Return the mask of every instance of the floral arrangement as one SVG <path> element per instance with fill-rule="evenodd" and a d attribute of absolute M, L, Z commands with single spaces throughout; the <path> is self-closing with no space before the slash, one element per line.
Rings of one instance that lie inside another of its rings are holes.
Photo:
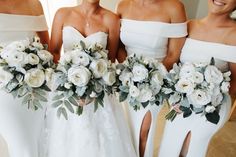
<path fill-rule="evenodd" d="M 40 43 L 40 39 L 36 36 L 31 43 L 29 40 L 15 41 L 4 47 L 0 48 L 0 88 L 5 90 L 6 92 L 11 93 L 16 99 L 16 97 L 20 98 L 23 97 L 22 104 L 26 104 L 30 109 L 36 110 L 42 107 L 42 102 L 47 102 L 47 92 L 50 91 L 48 84 L 50 80 L 51 76 L 53 72 L 53 57 L 50 52 L 46 51 L 44 46 Z"/>
<path fill-rule="evenodd" d="M 142 57 L 138 57 L 134 55 L 130 55 L 124 62 L 125 63 L 119 64 L 117 66 L 117 71 L 119 82 L 119 87 L 118 87 L 120 103 L 126 100 L 134 109 L 135 110 L 139 110 L 141 106 L 145 108 L 148 104 L 152 105 L 160 105 L 164 99 L 165 98 L 161 91 L 162 85 L 164 84 L 167 71 L 163 64 L 159 62 L 156 60 L 149 59 Z"/>
<path fill-rule="evenodd" d="M 166 119 L 173 121 L 177 114 L 177 111 L 183 112 L 183 116 L 186 117 L 190 116 L 194 112 L 198 114 L 201 113 L 205 116 L 207 120 L 215 124 L 219 122 L 220 117 L 219 114 L 220 106 L 223 102 L 229 90 L 230 82 L 229 84 L 231 72 L 230 71 L 223 73 L 216 67 L 214 63 L 214 59 L 212 59 L 211 64 L 207 65 L 208 64 L 194 64 L 190 63 L 180 64 L 179 65 L 175 64 L 173 68 L 167 76 L 168 82 L 164 86 L 162 90 L 165 94 L 169 95 L 168 102 L 170 104 L 173 106 L 172 110 L 166 115 Z"/>
<path fill-rule="evenodd" d="M 95 44 L 87 44 L 82 41 L 78 44 L 74 45 L 73 50 L 67 52 L 60 58 L 59 63 L 55 71 L 54 78 L 54 86 L 56 94 L 53 99 L 54 103 L 51 105 L 58 108 L 57 113 L 59 117 L 62 115 L 67 119 L 68 116 L 67 111 L 81 115 L 83 111 L 83 104 L 79 103 L 84 100 L 84 105 L 94 101 L 94 108 L 95 112 L 98 109 L 99 105 L 103 106 L 103 99 L 106 93 L 109 94 L 113 93 L 114 89 L 113 84 L 117 83 L 116 82 L 116 73 L 115 68 L 112 63 L 108 60 L 107 51 L 103 47 L 103 46 L 97 43 Z"/>

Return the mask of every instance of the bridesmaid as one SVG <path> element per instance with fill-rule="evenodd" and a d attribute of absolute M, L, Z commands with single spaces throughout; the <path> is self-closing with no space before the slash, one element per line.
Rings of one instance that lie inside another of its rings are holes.
<path fill-rule="evenodd" d="M 9 154 L 12 157 L 37 157 L 38 151 L 38 139 L 44 114 L 42 110 L 40 111 L 32 111 L 21 105 L 21 101 L 15 99 L 10 95 L 1 90 L 0 93 L 0 134 L 8 146 Z M 23 40 L 27 38 L 31 38 L 36 35 L 40 37 L 42 42 L 46 44 L 48 43 L 49 38 L 47 30 L 47 26 L 42 7 L 38 0 L 5 0 L 0 2 L 0 45 L 4 46 L 5 45 L 14 41 L 19 40 Z"/>
<path fill-rule="evenodd" d="M 231 70 L 231 81 L 230 94 L 232 98 L 231 100 L 229 95 L 225 102 L 221 106 L 220 113 L 220 120 L 217 125 L 207 122 L 205 117 L 200 114 L 193 114 L 189 117 L 184 119 L 182 115 L 177 116 L 173 122 L 167 122 L 164 133 L 160 149 L 159 157 L 168 157 L 166 156 L 176 157 L 180 156 L 187 157 L 205 157 L 207 152 L 208 145 L 212 137 L 225 123 L 228 119 L 232 102 L 233 102 L 236 95 L 236 23 L 230 16 L 232 12 L 236 9 L 236 0 L 227 0 L 223 1 L 217 0 L 208 0 L 208 14 L 205 18 L 198 20 L 191 20 L 188 24 L 189 35 L 182 50 L 181 57 L 180 56 L 181 62 L 209 62 L 213 56 L 216 61 L 216 66 L 223 71 Z"/>
<path fill-rule="evenodd" d="M 186 17 L 183 4 L 177 0 L 122 0 L 119 4 L 117 10 L 118 15 L 121 17 L 121 33 L 120 37 L 122 42 L 119 53 L 117 58 L 121 62 L 125 59 L 127 55 L 134 53 L 139 56 L 141 55 L 145 55 L 145 57 L 154 58 L 163 62 L 165 66 L 169 69 L 172 67 L 173 63 L 178 62 L 181 48 L 184 43 L 185 37 L 187 34 Z M 153 143 L 156 126 L 156 121 L 158 113 L 160 110 L 160 106 L 153 105 L 143 108 L 136 112 L 131 108 L 128 107 L 128 115 L 130 122 L 131 131 L 133 136 L 133 140 L 137 153 L 141 157 L 153 157 Z"/>

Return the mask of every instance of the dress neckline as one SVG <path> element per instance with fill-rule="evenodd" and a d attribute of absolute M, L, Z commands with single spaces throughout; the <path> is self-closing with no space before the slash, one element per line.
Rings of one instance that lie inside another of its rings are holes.
<path fill-rule="evenodd" d="M 185 40 L 192 40 L 193 42 L 197 42 L 207 44 L 215 45 L 227 47 L 234 48 L 236 49 L 236 45 L 231 45 L 220 43 L 215 42 L 207 41 L 196 39 L 194 39 L 189 37 Z"/>
<path fill-rule="evenodd" d="M 66 26 L 63 26 L 63 31 L 65 28 L 69 28 L 73 30 L 79 34 L 82 38 L 86 39 L 99 34 L 103 34 L 107 36 L 108 36 L 108 33 L 101 31 L 100 31 L 93 33 L 90 34 L 85 36 L 85 35 L 82 34 L 79 30 L 72 26 L 68 26 L 70 25 Z"/>
<path fill-rule="evenodd" d="M 128 21 L 132 22 L 147 23 L 159 24 L 172 25 L 178 25 L 185 24 L 188 22 L 186 21 L 187 22 L 177 23 L 171 23 L 159 21 L 144 20 L 138 20 L 132 19 L 122 18 L 121 21 Z"/>

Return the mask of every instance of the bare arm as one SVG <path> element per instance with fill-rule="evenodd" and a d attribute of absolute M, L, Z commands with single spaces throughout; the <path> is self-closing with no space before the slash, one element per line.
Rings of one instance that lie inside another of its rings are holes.
<path fill-rule="evenodd" d="M 117 54 L 119 44 L 120 28 L 120 19 L 117 16 L 113 17 L 115 19 L 109 20 L 109 29 L 108 44 L 108 48 L 109 52 L 108 56 L 111 61 L 114 62 L 115 62 Z"/>
<path fill-rule="evenodd" d="M 231 83 L 230 90 L 230 94 L 234 101 L 236 97 L 236 63 L 230 63 L 229 65 L 231 72 Z"/>
<path fill-rule="evenodd" d="M 63 23 L 65 15 L 65 10 L 63 9 L 59 9 L 61 10 L 58 10 L 54 18 L 52 28 L 51 37 L 50 46 L 50 50 L 52 53 L 54 57 L 54 62 L 56 62 L 57 63 L 60 58 L 60 53 L 62 45 L 62 32 L 64 21 Z"/>
<path fill-rule="evenodd" d="M 185 37 L 181 37 L 183 38 L 172 38 L 168 40 L 168 43 L 167 56 L 164 58 L 163 63 L 169 71 L 171 69 L 174 63 L 178 62 L 180 57 L 180 53 L 185 41 Z M 170 12 L 171 19 L 171 23 L 181 23 L 186 21 L 186 16 L 184 6 L 180 3 L 179 3 L 175 5 L 175 9 L 172 9 Z"/>

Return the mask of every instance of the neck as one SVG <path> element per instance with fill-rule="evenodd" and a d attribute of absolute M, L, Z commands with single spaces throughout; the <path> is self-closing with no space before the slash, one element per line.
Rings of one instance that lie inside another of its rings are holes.
<path fill-rule="evenodd" d="M 231 22 L 231 18 L 229 14 L 225 14 L 219 15 L 211 13 L 209 13 L 204 19 L 204 20 L 213 25 L 217 26 L 228 23 L 230 20 Z"/>
<path fill-rule="evenodd" d="M 85 14 L 88 15 L 96 14 L 96 13 L 99 9 L 100 7 L 99 2 L 91 3 L 90 3 L 85 0 L 83 0 L 82 5 L 81 3 L 81 7 L 82 7 Z"/>

